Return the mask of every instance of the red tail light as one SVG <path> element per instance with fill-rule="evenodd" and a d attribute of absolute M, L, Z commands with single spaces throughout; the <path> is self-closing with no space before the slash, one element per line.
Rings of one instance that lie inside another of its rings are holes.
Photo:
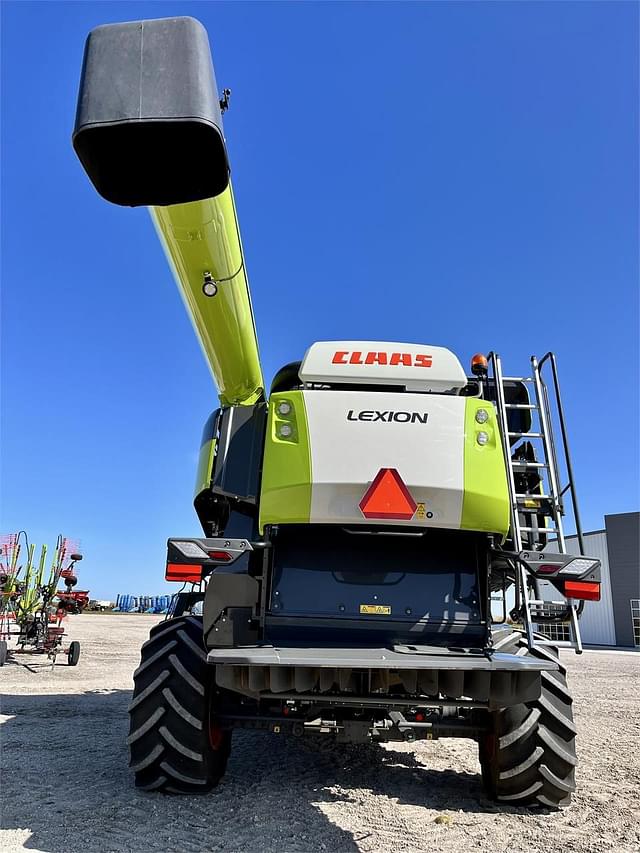
<path fill-rule="evenodd" d="M 535 565 L 535 572 L 541 574 L 553 574 L 557 572 L 561 567 L 560 565 L 545 564 L 541 565 Z"/>
<path fill-rule="evenodd" d="M 567 598 L 600 601 L 601 589 L 600 583 L 596 582 L 576 581 L 565 581 L 564 586 L 564 593 Z"/>
<path fill-rule="evenodd" d="M 208 554 L 211 560 L 224 563 L 232 561 L 232 556 L 228 553 L 223 551 L 209 551 Z"/>
<path fill-rule="evenodd" d="M 185 564 L 167 563 L 165 577 L 166 581 L 175 581 L 185 583 L 199 583 L 202 579 L 202 566 L 195 564 Z"/>

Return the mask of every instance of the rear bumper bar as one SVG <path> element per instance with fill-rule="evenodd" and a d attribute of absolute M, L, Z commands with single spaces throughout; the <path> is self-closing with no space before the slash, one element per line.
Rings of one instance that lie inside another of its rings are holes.
<path fill-rule="evenodd" d="M 499 653 L 487 654 L 414 646 L 397 646 L 393 649 L 379 648 L 288 648 L 268 646 L 255 646 L 229 649 L 212 649 L 208 655 L 208 662 L 216 666 L 216 682 L 221 687 L 251 696 L 299 693 L 317 693 L 319 701 L 330 699 L 330 694 L 361 693 L 363 673 L 368 675 L 369 689 L 382 706 L 393 701 L 390 692 L 397 696 L 399 686 L 408 696 L 431 697 L 431 705 L 458 699 L 485 703 L 490 707 L 501 707 L 535 700 L 540 694 L 540 671 L 558 669 L 552 661 Z"/>

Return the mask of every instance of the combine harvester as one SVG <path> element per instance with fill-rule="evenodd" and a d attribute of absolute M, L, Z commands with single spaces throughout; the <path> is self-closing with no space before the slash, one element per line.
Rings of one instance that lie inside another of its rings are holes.
<path fill-rule="evenodd" d="M 467 737 L 477 741 L 488 796 L 508 804 L 555 807 L 567 804 L 575 787 L 576 756 L 572 701 L 556 646 L 536 630 L 540 622 L 570 622 L 572 648 L 581 651 L 578 618 L 584 600 L 600 597 L 599 561 L 566 553 L 562 522 L 569 493 L 580 532 L 554 355 L 532 358 L 528 377 L 504 377 L 499 355 L 475 356 L 468 376 L 455 355 L 439 345 L 368 341 L 319 342 L 276 374 L 268 394 L 262 374 L 221 118 L 229 98 L 218 99 L 206 32 L 194 18 L 175 18 L 100 26 L 87 40 L 73 145 L 96 190 L 108 201 L 125 206 L 147 205 L 219 391 L 220 404 L 205 424 L 194 504 L 205 538 L 169 538 L 166 579 L 194 586 L 179 595 L 172 616 L 152 629 L 135 676 L 129 742 L 136 785 L 147 790 L 192 793 L 212 789 L 224 775 L 234 728 L 258 729 L 279 734 L 332 736 L 345 743 Z M 550 581 L 559 601 L 541 601 L 538 580 Z M 552 436 L 552 407 L 563 431 L 561 446 Z M 491 593 L 502 596 L 502 615 L 491 616 Z M 561 447 L 567 482 L 561 484 L 557 448 Z"/>

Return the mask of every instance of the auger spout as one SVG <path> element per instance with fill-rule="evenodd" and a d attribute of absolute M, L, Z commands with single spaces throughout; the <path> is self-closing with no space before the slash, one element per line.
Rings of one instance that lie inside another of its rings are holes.
<path fill-rule="evenodd" d="M 217 386 L 223 405 L 252 404 L 261 396 L 264 385 L 260 366 L 253 314 L 232 189 L 230 183 L 226 190 L 217 197 L 186 204 L 149 208 L 153 221 Z"/>
<path fill-rule="evenodd" d="M 206 31 L 194 18 L 170 18 L 97 27 L 89 35 L 86 45 L 73 141 L 77 155 L 99 194 L 113 203 L 129 206 L 147 206 L 224 405 L 250 405 L 262 397 L 264 388 L 252 307 L 223 134 L 221 112 Z"/>

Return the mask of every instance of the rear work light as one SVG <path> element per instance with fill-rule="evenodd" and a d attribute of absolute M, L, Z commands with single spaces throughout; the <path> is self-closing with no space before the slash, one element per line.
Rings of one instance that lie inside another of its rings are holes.
<path fill-rule="evenodd" d="M 168 581 L 176 581 L 184 583 L 199 583 L 202 579 L 202 566 L 195 564 L 189 564 L 167 563 L 166 566 L 165 579 Z"/>
<path fill-rule="evenodd" d="M 568 580 L 564 582 L 564 595 L 568 598 L 587 600 L 599 601 L 601 596 L 601 587 L 599 582 L 579 581 L 570 581 Z"/>

